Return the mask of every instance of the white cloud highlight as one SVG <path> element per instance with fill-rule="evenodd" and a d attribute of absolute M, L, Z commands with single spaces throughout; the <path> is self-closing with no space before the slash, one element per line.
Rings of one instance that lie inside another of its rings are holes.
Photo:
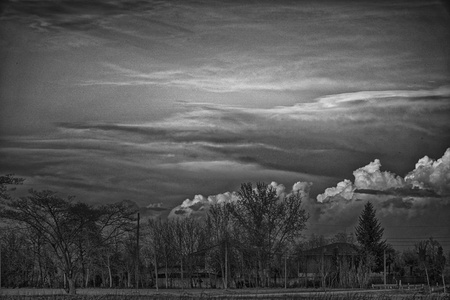
<path fill-rule="evenodd" d="M 325 108 L 333 108 L 345 103 L 357 101 L 361 101 L 370 102 L 382 100 L 386 101 L 390 98 L 415 98 L 426 97 L 439 96 L 441 97 L 450 96 L 450 86 L 444 86 L 431 90 L 405 90 L 371 91 L 365 91 L 349 93 L 345 93 L 327 96 L 319 98 L 319 103 Z"/>
<path fill-rule="evenodd" d="M 182 204 L 172 209 L 168 217 L 171 218 L 197 217 L 205 217 L 210 207 L 215 204 L 226 203 L 234 202 L 238 200 L 238 194 L 234 193 L 227 192 L 222 194 L 212 195 L 206 197 L 202 195 L 195 195 L 192 200 L 188 199 L 184 200 Z"/>
<path fill-rule="evenodd" d="M 228 203 L 234 202 L 239 200 L 239 196 L 237 192 L 226 192 L 221 194 L 213 195 L 206 197 L 202 195 L 195 195 L 193 199 L 186 199 L 181 204 L 171 210 L 169 218 L 199 217 L 205 217 L 210 207 L 215 204 Z M 276 190 L 277 195 L 282 199 L 292 193 L 299 193 L 303 200 L 309 198 L 309 191 L 312 183 L 308 182 L 298 182 L 294 184 L 290 193 L 288 194 L 284 185 L 273 181 L 268 186 Z"/>
<path fill-rule="evenodd" d="M 406 175 L 405 181 L 413 186 L 413 187 L 423 189 L 431 189 L 435 190 L 438 194 L 442 195 L 446 194 L 450 194 L 450 148 L 448 148 L 444 154 L 443 157 L 437 160 L 433 160 L 427 156 L 421 158 L 415 166 L 415 169 Z"/>
<path fill-rule="evenodd" d="M 311 201 L 307 204 L 313 213 L 313 222 L 320 224 L 335 224 L 347 228 L 355 225 L 359 213 L 367 201 L 371 201 L 385 223 L 396 224 L 400 219 L 404 222 L 415 218 L 418 224 L 427 224 L 430 218 L 442 219 L 441 215 L 450 212 L 450 199 L 448 191 L 450 191 L 450 148 L 448 148 L 441 159 L 434 160 L 426 156 L 418 161 L 416 168 L 407 175 L 405 179 L 390 172 L 380 172 L 381 162 L 377 159 L 365 166 L 354 171 L 355 181 L 346 180 L 338 183 L 336 187 L 326 189 L 324 193 L 317 196 L 317 202 Z"/>
<path fill-rule="evenodd" d="M 366 166 L 358 169 L 353 172 L 355 179 L 354 184 L 355 188 L 360 189 L 366 189 L 385 190 L 391 188 L 399 188 L 404 186 L 404 181 L 401 177 L 387 171 L 383 172 L 380 171 L 381 164 L 380 160 L 376 159 Z"/>
<path fill-rule="evenodd" d="M 416 165 L 416 169 L 412 171 L 404 178 L 388 171 L 380 171 L 381 165 L 380 160 L 376 159 L 367 165 L 354 171 L 353 174 L 355 178 L 354 182 L 347 179 L 338 183 L 336 187 L 327 188 L 324 193 L 317 195 L 317 201 L 321 203 L 334 201 L 343 199 L 348 200 L 356 200 L 356 197 L 360 197 L 360 193 L 355 197 L 355 191 L 358 189 L 362 190 L 385 191 L 394 191 L 401 188 L 403 192 L 409 189 L 428 189 L 433 191 L 440 195 L 446 195 L 450 190 L 450 148 L 448 148 L 442 158 L 435 161 L 427 156 L 420 159 Z"/>
<path fill-rule="evenodd" d="M 134 86 L 155 85 L 167 87 L 174 87 L 188 89 L 202 90 L 208 92 L 220 93 L 246 91 L 258 90 L 263 91 L 297 91 L 327 87 L 331 87 L 335 88 L 350 83 L 321 76 L 310 76 L 303 74 L 301 70 L 296 70 L 294 65 L 285 66 L 281 68 L 277 65 L 271 66 L 272 62 L 266 62 L 261 66 L 245 63 L 234 62 L 233 65 L 226 68 L 211 65 L 178 69 L 169 69 L 167 65 L 165 70 L 153 72 L 143 72 L 109 64 L 103 64 L 114 71 L 113 75 L 107 74 L 105 79 L 94 79 L 81 81 L 78 85 L 85 86 L 103 85 L 122 86 Z M 285 73 L 293 74 L 291 76 L 286 77 Z M 358 83 L 352 83 L 351 86 L 356 86 Z M 156 66 L 156 68 L 165 68 Z"/>
<path fill-rule="evenodd" d="M 338 183 L 336 187 L 331 187 L 326 189 L 324 193 L 317 196 L 317 201 L 322 203 L 325 202 L 330 202 L 331 199 L 338 196 L 342 198 L 347 200 L 351 200 L 352 199 L 355 188 L 353 184 L 350 180 L 345 179 L 344 181 Z"/>

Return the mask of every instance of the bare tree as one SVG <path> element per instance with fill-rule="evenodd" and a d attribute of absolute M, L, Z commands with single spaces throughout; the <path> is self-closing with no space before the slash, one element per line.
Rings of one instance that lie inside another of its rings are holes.
<path fill-rule="evenodd" d="M 30 227 L 37 232 L 41 232 L 43 242 L 50 246 L 57 259 L 59 268 L 65 273 L 69 286 L 68 292 L 72 295 L 76 293 L 75 281 L 78 275 L 83 272 L 86 259 L 101 241 L 107 241 L 119 233 L 119 229 L 129 225 L 130 213 L 126 206 L 120 204 L 95 208 L 84 203 L 74 201 L 72 196 L 65 199 L 58 196 L 56 192 L 47 190 L 43 191 L 29 190 L 30 196 L 17 199 L 3 199 L 4 208 L 1 212 L 1 217 L 17 221 Z M 112 229 L 105 236 L 106 228 Z"/>
<path fill-rule="evenodd" d="M 165 226 L 161 219 L 149 219 L 147 231 L 148 232 L 146 249 L 148 253 L 147 253 L 150 260 L 153 263 L 155 276 L 155 287 L 158 291 L 158 269 L 161 262 L 165 262 L 166 288 L 168 288 L 168 270 L 167 272 L 168 266 L 167 267 L 168 262 L 167 255 L 169 253 L 168 246 L 165 242 L 164 234 L 166 232 L 164 228 Z"/>
<path fill-rule="evenodd" d="M 233 217 L 229 208 L 226 204 L 221 203 L 212 205 L 208 213 L 206 223 L 211 251 L 209 251 L 209 257 L 218 263 L 222 275 L 223 287 L 228 289 L 229 269 L 229 261 L 231 250 L 233 244 L 232 240 L 234 240 L 234 246 L 236 246 L 236 239 L 232 239 L 233 231 Z"/>
<path fill-rule="evenodd" d="M 414 245 L 417 252 L 420 266 L 425 272 L 427 280 L 428 287 L 430 287 L 430 283 L 428 271 L 428 253 L 427 255 L 428 249 L 428 241 L 421 241 Z"/>
<path fill-rule="evenodd" d="M 177 219 L 173 220 L 173 227 L 172 225 L 173 235 L 174 239 L 173 240 L 174 249 L 178 256 L 180 264 L 180 271 L 182 288 L 184 288 L 184 273 L 188 270 L 190 279 L 192 285 L 192 262 L 193 258 L 192 255 L 200 249 L 202 245 L 203 235 L 203 229 L 201 225 L 200 227 L 199 221 L 193 218 L 185 218 L 183 219 Z M 184 264 L 189 256 L 188 265 Z"/>
<path fill-rule="evenodd" d="M 250 247 L 256 250 L 256 254 L 258 262 L 259 276 L 261 280 L 264 276 L 264 269 L 267 269 L 270 262 L 274 254 L 283 251 L 286 243 L 294 240 L 300 233 L 304 229 L 309 216 L 302 207 L 300 192 L 290 194 L 284 197 L 279 196 L 273 187 L 264 183 L 257 183 L 255 188 L 249 183 L 244 183 L 238 193 L 240 199 L 235 203 L 229 206 L 232 214 L 241 228 L 245 232 L 246 238 Z M 264 285 L 263 280 L 259 284 Z"/>
<path fill-rule="evenodd" d="M 443 275 L 445 270 L 446 260 L 445 256 L 444 256 L 442 247 L 438 241 L 430 237 L 428 240 L 421 241 L 415 244 L 415 248 L 418 258 L 420 268 L 425 271 L 427 279 L 428 286 L 430 287 L 432 283 L 436 283 L 442 280 L 444 285 L 445 280 Z"/>

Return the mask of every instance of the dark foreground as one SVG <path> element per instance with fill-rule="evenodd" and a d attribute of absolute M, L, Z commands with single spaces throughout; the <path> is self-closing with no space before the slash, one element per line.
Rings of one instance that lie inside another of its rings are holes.
<path fill-rule="evenodd" d="M 126 299 L 133 300 L 156 299 L 305 299 L 328 300 L 339 300 L 343 299 L 358 300 L 372 299 L 377 300 L 386 300 L 390 299 L 403 300 L 415 299 L 420 300 L 439 300 L 450 299 L 449 294 L 437 293 L 430 294 L 418 291 L 394 290 L 335 290 L 331 289 L 325 291 L 321 290 L 289 289 L 257 289 L 227 290 L 209 290 L 193 289 L 185 290 L 177 289 L 165 290 L 138 289 L 140 290 L 124 289 L 77 289 L 77 295 L 68 295 L 61 289 L 0 289 L 0 299 L 16 300 L 107 300 L 113 300 Z"/>

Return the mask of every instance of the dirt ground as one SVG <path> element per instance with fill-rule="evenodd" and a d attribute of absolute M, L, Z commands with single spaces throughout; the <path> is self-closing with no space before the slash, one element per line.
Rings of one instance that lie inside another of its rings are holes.
<path fill-rule="evenodd" d="M 230 289 L 226 290 L 218 289 L 158 289 L 104 289 L 78 288 L 76 294 L 83 295 L 143 295 L 147 296 L 198 297 L 218 297 L 218 298 L 230 296 L 231 298 L 235 297 L 244 298 L 272 297 L 289 296 L 317 296 L 323 294 L 343 295 L 356 294 L 398 294 L 402 292 L 398 290 L 360 289 L 329 289 L 325 290 L 321 289 L 276 289 L 262 288 L 258 289 L 254 288 L 248 289 Z M 64 289 L 37 289 L 25 288 L 23 289 L 0 289 L 0 295 L 58 295 L 65 294 Z"/>

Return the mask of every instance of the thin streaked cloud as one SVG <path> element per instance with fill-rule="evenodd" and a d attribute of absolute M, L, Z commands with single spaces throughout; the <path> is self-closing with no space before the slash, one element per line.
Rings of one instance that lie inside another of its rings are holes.
<path fill-rule="evenodd" d="M 344 86 L 348 87 L 365 86 L 370 83 L 364 82 L 352 82 L 338 81 L 325 77 L 311 77 L 307 74 L 301 71 L 301 66 L 297 70 L 292 69 L 295 65 L 283 67 L 275 65 L 271 67 L 257 66 L 244 67 L 240 64 L 236 63 L 234 66 L 225 68 L 216 66 L 209 66 L 180 70 L 168 70 L 149 73 L 146 73 L 117 66 L 110 66 L 115 72 L 106 76 L 106 78 L 97 80 L 83 80 L 78 84 L 82 86 L 108 85 L 113 86 L 129 86 L 152 85 L 167 87 L 171 87 L 202 90 L 208 92 L 226 93 L 233 92 L 258 90 L 263 91 L 299 91 L 317 88 L 336 88 Z"/>

